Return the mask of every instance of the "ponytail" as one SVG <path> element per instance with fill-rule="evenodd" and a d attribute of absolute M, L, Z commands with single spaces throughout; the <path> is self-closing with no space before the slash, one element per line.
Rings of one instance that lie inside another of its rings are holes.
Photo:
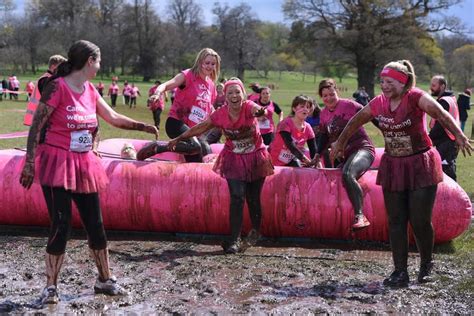
<path fill-rule="evenodd" d="M 72 63 L 68 60 L 64 62 L 63 62 L 58 66 L 56 70 L 56 74 L 52 77 L 64 77 L 68 75 L 72 72 L 73 68 L 73 67 Z"/>

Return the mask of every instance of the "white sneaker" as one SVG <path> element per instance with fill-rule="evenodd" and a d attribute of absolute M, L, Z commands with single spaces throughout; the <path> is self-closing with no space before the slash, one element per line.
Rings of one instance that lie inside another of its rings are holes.
<path fill-rule="evenodd" d="M 107 280 L 106 279 L 103 283 L 98 277 L 94 286 L 94 290 L 96 294 L 100 293 L 112 296 L 125 295 L 129 294 L 128 293 L 123 287 L 118 284 L 116 278 L 113 276 Z"/>
<path fill-rule="evenodd" d="M 55 285 L 50 285 L 52 286 L 45 287 L 42 292 L 40 300 L 41 304 L 56 304 L 59 302 L 59 298 L 57 288 Z"/>

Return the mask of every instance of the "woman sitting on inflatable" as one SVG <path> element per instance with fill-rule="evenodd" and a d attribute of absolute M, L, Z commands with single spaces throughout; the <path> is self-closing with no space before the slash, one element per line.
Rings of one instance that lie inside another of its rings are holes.
<path fill-rule="evenodd" d="M 355 217 L 352 229 L 361 229 L 370 225 L 370 223 L 363 213 L 363 192 L 357 180 L 369 169 L 375 157 L 375 150 L 372 142 L 363 127 L 360 127 L 352 136 L 344 148 L 344 155 L 345 159 L 339 159 L 334 167 L 342 167 L 343 177 L 343 182 L 354 210 Z M 364 107 L 353 100 L 339 98 L 336 84 L 333 79 L 325 79 L 320 82 L 318 90 L 319 95 L 322 99 L 325 106 L 320 115 L 320 124 L 319 129 L 321 133 L 318 144 L 318 154 L 320 154 L 328 145 L 336 141 L 341 132 L 352 117 Z"/>
<path fill-rule="evenodd" d="M 314 157 L 316 153 L 315 135 L 311 125 L 304 120 L 311 114 L 314 108 L 314 102 L 311 98 L 301 95 L 294 98 L 291 108 L 291 114 L 279 123 L 277 130 L 277 135 L 270 148 L 270 152 L 273 164 L 279 166 L 307 167 L 312 165 L 312 161 L 304 155 L 304 148 L 306 142 L 310 152 L 310 157 Z"/>

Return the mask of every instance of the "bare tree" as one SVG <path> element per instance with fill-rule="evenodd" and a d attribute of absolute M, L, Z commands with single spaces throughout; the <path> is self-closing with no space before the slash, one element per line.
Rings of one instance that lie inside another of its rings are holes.
<path fill-rule="evenodd" d="M 222 51 L 226 61 L 231 62 L 236 70 L 237 75 L 240 79 L 244 80 L 245 69 L 256 69 L 257 62 L 262 52 L 262 43 L 256 32 L 259 21 L 249 13 L 252 12 L 250 5 L 245 4 L 241 4 L 233 8 L 226 5 L 222 6 L 216 2 L 213 12 L 216 16 L 217 20 L 217 25 L 218 35 L 217 42 Z"/>
<path fill-rule="evenodd" d="M 312 31 L 314 41 L 320 41 L 325 43 L 327 47 L 343 51 L 352 56 L 351 61 L 357 70 L 359 86 L 365 86 L 370 94 L 374 95 L 374 78 L 379 67 L 390 59 L 400 59 L 400 50 L 416 47 L 416 38 L 425 36 L 429 32 L 452 29 L 459 25 L 458 19 L 429 20 L 430 14 L 444 10 L 461 0 L 408 0 L 404 1 L 386 0 L 286 0 L 283 9 L 288 18 L 302 23 Z"/>

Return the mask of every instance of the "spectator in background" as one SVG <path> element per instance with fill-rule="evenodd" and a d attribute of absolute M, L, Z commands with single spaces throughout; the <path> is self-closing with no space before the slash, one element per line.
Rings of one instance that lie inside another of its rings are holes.
<path fill-rule="evenodd" d="M 361 86 L 355 93 L 354 91 L 353 97 L 355 100 L 355 101 L 364 106 L 367 105 L 370 100 L 370 98 L 367 92 L 366 91 L 364 86 Z"/>
<path fill-rule="evenodd" d="M 257 83 L 250 83 L 249 87 L 251 88 L 252 92 L 252 93 L 248 95 L 247 99 L 256 102 L 260 97 L 261 88 L 260 85 Z"/>
<path fill-rule="evenodd" d="M 217 94 L 216 99 L 214 102 L 214 108 L 217 109 L 224 105 L 225 101 L 225 96 L 223 92 L 224 85 L 223 83 L 219 83 L 216 87 Z"/>
<path fill-rule="evenodd" d="M 96 88 L 100 96 L 103 97 L 103 93 L 105 88 L 105 86 L 102 81 L 99 81 L 98 86 L 97 84 Z"/>
<path fill-rule="evenodd" d="M 138 96 L 141 96 L 139 89 L 134 83 L 132 83 L 129 89 L 130 93 L 130 108 L 132 108 L 132 105 L 135 109 L 137 104 L 136 101 Z"/>
<path fill-rule="evenodd" d="M 67 59 L 60 55 L 54 55 L 49 58 L 48 65 L 48 71 L 41 75 L 41 76 L 37 81 L 36 86 L 32 95 L 28 103 L 26 112 L 24 118 L 24 125 L 31 126 L 32 120 L 33 120 L 33 116 L 38 106 L 39 102 L 41 98 L 41 94 L 49 78 L 54 75 L 57 68 L 61 63 L 67 61 Z"/>
<path fill-rule="evenodd" d="M 28 81 L 25 87 L 25 91 L 27 92 L 27 96 L 26 101 L 29 101 L 34 92 L 35 86 L 33 82 L 32 81 Z"/>
<path fill-rule="evenodd" d="M 281 109 L 276 102 L 271 101 L 271 89 L 268 87 L 263 87 L 259 88 L 260 94 L 258 100 L 250 100 L 255 102 L 266 110 L 266 114 L 258 118 L 258 122 L 261 134 L 265 145 L 268 146 L 271 144 L 275 136 L 275 124 L 273 119 L 273 115 L 275 112 L 278 116 L 278 123 L 283 120 L 283 113 Z"/>
<path fill-rule="evenodd" d="M 10 101 L 13 97 L 14 100 L 18 100 L 18 93 L 20 85 L 20 82 L 14 74 L 13 73 L 9 80 L 10 90 L 14 92 L 10 92 Z"/>
<path fill-rule="evenodd" d="M 153 101 L 149 101 L 148 100 L 147 105 L 152 112 L 156 128 L 160 130 L 161 114 L 164 109 L 165 105 L 165 101 L 168 101 L 167 93 L 166 92 L 162 94 L 161 94 L 159 99 L 156 100 L 152 102 Z M 154 85 L 150 88 L 148 93 L 148 97 L 150 97 L 155 94 L 155 92 L 158 87 L 161 83 L 161 81 L 157 80 Z"/>
<path fill-rule="evenodd" d="M 466 89 L 465 88 L 464 93 L 459 94 L 457 101 L 459 112 L 461 130 L 464 131 L 465 125 L 466 122 L 468 117 L 468 112 L 466 111 L 470 110 L 470 103 L 471 91 L 470 89 Z"/>
<path fill-rule="evenodd" d="M 123 97 L 125 105 L 130 105 L 131 87 L 128 82 L 129 81 L 125 80 L 124 85 L 122 92 Z"/>
<path fill-rule="evenodd" d="M 6 99 L 8 86 L 8 82 L 4 77 L 1 82 L 3 90 L 3 97 Z"/>
<path fill-rule="evenodd" d="M 116 107 L 116 102 L 118 95 L 119 90 L 119 86 L 117 85 L 117 81 L 113 79 L 108 91 L 108 96 L 110 96 L 111 100 L 111 104 L 112 108 Z"/>
<path fill-rule="evenodd" d="M 456 173 L 456 160 L 458 153 L 458 151 L 455 140 L 455 136 L 444 126 L 438 121 L 432 118 L 430 122 L 430 129 L 429 136 L 441 157 L 443 172 L 456 181 L 457 180 Z M 447 91 L 447 80 L 441 75 L 437 75 L 432 78 L 430 88 L 432 96 L 436 98 L 436 100 L 454 119 L 456 123 L 460 126 L 459 119 L 459 114 L 458 107 L 454 93 Z"/>

